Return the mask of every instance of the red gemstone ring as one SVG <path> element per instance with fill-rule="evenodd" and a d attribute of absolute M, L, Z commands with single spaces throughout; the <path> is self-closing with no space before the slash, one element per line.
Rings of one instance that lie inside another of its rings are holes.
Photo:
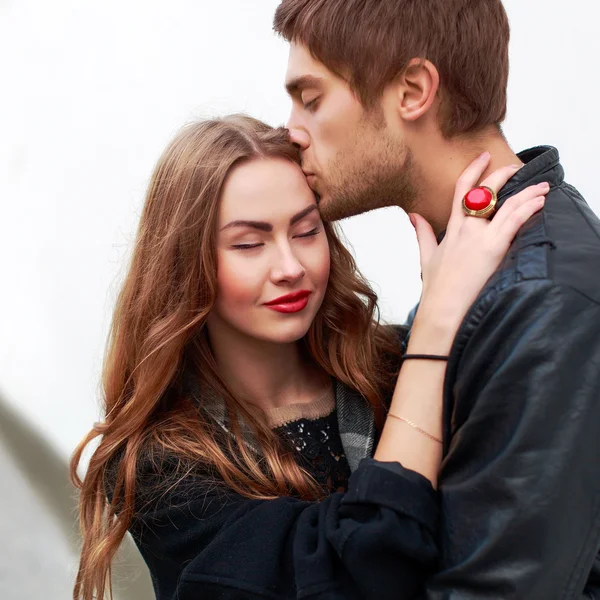
<path fill-rule="evenodd" d="M 464 197 L 462 205 L 464 213 L 469 216 L 485 218 L 492 215 L 495 212 L 498 199 L 495 191 L 487 186 L 482 186 L 471 189 Z"/>

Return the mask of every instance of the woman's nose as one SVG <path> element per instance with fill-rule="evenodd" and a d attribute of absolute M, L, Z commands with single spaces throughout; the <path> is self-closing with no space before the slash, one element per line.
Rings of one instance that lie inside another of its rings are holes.
<path fill-rule="evenodd" d="M 284 283 L 293 284 L 299 282 L 304 277 L 306 272 L 302 264 L 294 254 L 290 247 L 280 253 L 279 259 L 272 272 L 272 278 L 275 283 L 280 284 Z"/>

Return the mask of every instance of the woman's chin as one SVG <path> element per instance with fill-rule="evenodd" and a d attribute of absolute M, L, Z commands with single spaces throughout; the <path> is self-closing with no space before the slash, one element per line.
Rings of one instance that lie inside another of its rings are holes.
<path fill-rule="evenodd" d="M 264 341 L 271 341 L 272 343 L 283 344 L 289 344 L 297 342 L 303 338 L 307 333 L 310 327 L 306 326 L 300 327 L 283 327 L 277 331 L 275 327 L 265 333 Z"/>
<path fill-rule="evenodd" d="M 278 344 L 287 344 L 294 343 L 302 339 L 307 333 L 312 323 L 313 319 L 292 317 L 277 323 L 266 323 L 258 330 L 254 329 L 253 335 L 263 341 Z"/>

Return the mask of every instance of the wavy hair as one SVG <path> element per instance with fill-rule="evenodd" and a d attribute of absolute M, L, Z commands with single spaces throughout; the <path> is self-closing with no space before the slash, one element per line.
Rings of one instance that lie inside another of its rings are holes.
<path fill-rule="evenodd" d="M 110 566 L 118 547 L 133 521 L 140 492 L 139 465 L 149 455 L 175 457 L 181 466 L 206 465 L 226 486 L 249 498 L 266 499 L 293 494 L 305 499 L 317 500 L 326 494 L 292 458 L 258 414 L 234 396 L 220 377 L 204 326 L 216 299 L 217 266 L 215 236 L 220 196 L 228 173 L 241 162 L 264 158 L 284 158 L 299 164 L 298 150 L 289 142 L 286 129 L 275 129 L 248 116 L 236 115 L 194 123 L 185 126 L 160 157 L 149 186 L 129 268 L 115 307 L 103 368 L 104 421 L 96 424 L 75 450 L 71 463 L 71 478 L 79 490 L 79 515 L 83 543 L 73 599 L 103 598 L 111 589 Z M 372 404 L 380 424 L 383 417 L 382 399 L 393 390 L 395 361 L 389 358 L 399 353 L 393 333 L 378 324 L 376 295 L 357 270 L 353 257 L 340 241 L 332 224 L 324 223 L 331 254 L 330 278 L 324 301 L 302 343 L 315 362 L 329 374 L 361 393 Z M 239 431 L 241 418 L 250 426 L 264 458 L 259 462 L 238 434 L 220 440 L 215 434 L 214 423 L 198 401 L 187 396 L 182 385 L 183 374 L 189 370 L 196 374 L 202 387 L 209 387 L 223 397 L 234 434 Z M 84 479 L 76 474 L 84 449 L 97 437 L 101 440 L 92 455 Z M 111 493 L 107 495 L 107 478 L 111 478 Z"/>

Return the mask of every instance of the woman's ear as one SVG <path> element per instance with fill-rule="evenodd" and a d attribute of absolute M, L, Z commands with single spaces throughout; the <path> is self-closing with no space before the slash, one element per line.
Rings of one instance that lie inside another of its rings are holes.
<path fill-rule="evenodd" d="M 399 77 L 396 84 L 398 101 L 397 106 L 400 117 L 407 121 L 415 121 L 428 112 L 434 103 L 439 87 L 440 80 L 437 68 L 429 60 L 416 58 L 410 61 L 407 67 Z"/>

